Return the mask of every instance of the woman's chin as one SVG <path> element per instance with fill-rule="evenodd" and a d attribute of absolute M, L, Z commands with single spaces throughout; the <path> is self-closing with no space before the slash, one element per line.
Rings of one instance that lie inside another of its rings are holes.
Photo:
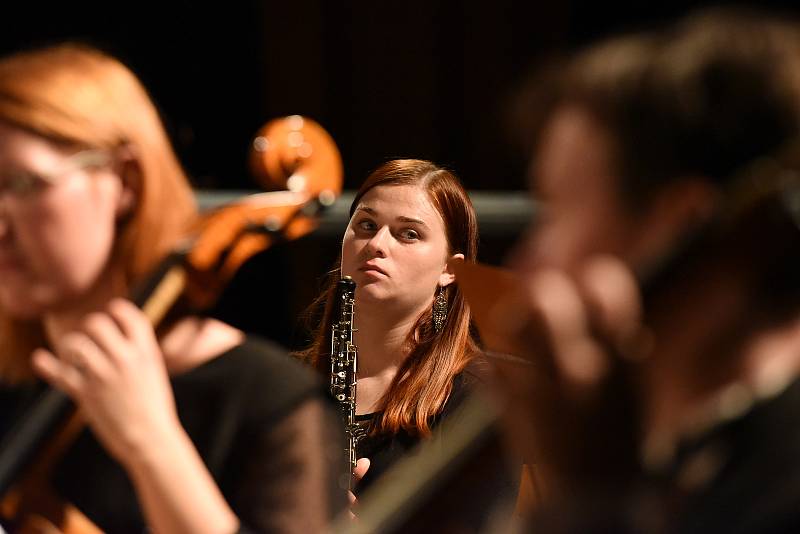
<path fill-rule="evenodd" d="M 363 305 L 387 304 L 393 300 L 394 296 L 383 288 L 379 287 L 379 284 L 373 283 L 367 283 L 363 285 L 357 286 L 356 293 L 356 306 Z"/>
<path fill-rule="evenodd" d="M 57 299 L 53 292 L 41 287 L 36 287 L 32 288 L 0 288 L 0 308 L 3 314 L 13 319 L 26 321 L 38 319 L 49 310 L 53 308 Z"/>
<path fill-rule="evenodd" d="M 15 320 L 28 321 L 34 320 L 40 318 L 44 311 L 44 307 L 35 302 L 28 301 L 23 303 L 18 299 L 8 299 L 0 298 L 0 308 L 3 314 Z"/>

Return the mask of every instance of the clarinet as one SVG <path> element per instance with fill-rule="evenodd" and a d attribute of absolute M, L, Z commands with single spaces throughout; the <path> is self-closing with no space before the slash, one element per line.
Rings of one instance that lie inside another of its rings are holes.
<path fill-rule="evenodd" d="M 330 392 L 336 401 L 344 426 L 347 443 L 345 451 L 348 458 L 349 474 L 355 469 L 357 458 L 356 445 L 364 432 L 355 421 L 357 373 L 357 346 L 353 343 L 354 323 L 354 304 L 356 284 L 350 276 L 346 276 L 337 282 L 334 302 L 336 312 L 332 326 L 330 360 L 331 364 L 330 383 Z M 348 478 L 348 489 L 352 489 L 352 474 Z"/>

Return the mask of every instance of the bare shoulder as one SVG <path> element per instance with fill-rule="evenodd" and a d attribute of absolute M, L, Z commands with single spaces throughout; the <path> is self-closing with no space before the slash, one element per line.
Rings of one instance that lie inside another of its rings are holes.
<path fill-rule="evenodd" d="M 177 321 L 159 340 L 166 364 L 170 374 L 177 374 L 194 368 L 229 351 L 244 342 L 246 336 L 242 331 L 216 319 L 194 316 L 190 316 Z"/>

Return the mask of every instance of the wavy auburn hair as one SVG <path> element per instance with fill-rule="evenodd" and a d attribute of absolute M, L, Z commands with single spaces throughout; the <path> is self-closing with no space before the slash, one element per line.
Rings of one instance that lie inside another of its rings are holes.
<path fill-rule="evenodd" d="M 444 288 L 448 310 L 446 322 L 440 332 L 433 331 L 432 310 L 426 310 L 417 320 L 407 337 L 408 354 L 380 403 L 382 413 L 373 427 L 374 432 L 396 433 L 402 429 L 414 435 L 429 436 L 431 421 L 442 409 L 450 394 L 454 377 L 463 370 L 477 352 L 477 346 L 470 329 L 471 322 L 469 309 L 457 280 Z M 364 194 L 376 187 L 406 185 L 417 186 L 428 195 L 429 200 L 443 220 L 450 255 L 462 253 L 467 261 L 476 259 L 478 235 L 477 218 L 469 197 L 456 176 L 451 172 L 428 161 L 413 159 L 401 159 L 387 162 L 371 173 L 357 193 L 350 207 L 351 218 Z M 319 317 L 311 346 L 298 354 L 325 376 L 330 372 L 330 342 L 335 286 L 340 277 L 340 261 L 329 274 L 325 288 L 311 306 L 309 315 Z"/>

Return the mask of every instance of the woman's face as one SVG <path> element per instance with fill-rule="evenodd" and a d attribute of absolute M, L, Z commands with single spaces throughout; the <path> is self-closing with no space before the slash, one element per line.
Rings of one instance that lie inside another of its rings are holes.
<path fill-rule="evenodd" d="M 443 220 L 430 201 L 427 193 L 421 188 L 411 185 L 386 185 L 373 188 L 363 196 L 348 225 L 342 244 L 342 274 L 351 276 L 357 284 L 357 303 L 378 302 L 402 311 L 417 313 L 431 305 L 437 286 L 446 286 L 455 279 L 447 269 L 448 247 Z"/>
<path fill-rule="evenodd" d="M 10 125 L 0 123 L 0 307 L 11 316 L 32 319 L 83 298 L 107 267 L 113 246 L 116 222 L 123 195 L 123 181 L 111 168 L 108 154 L 104 163 L 102 153 L 79 153 Z"/>

